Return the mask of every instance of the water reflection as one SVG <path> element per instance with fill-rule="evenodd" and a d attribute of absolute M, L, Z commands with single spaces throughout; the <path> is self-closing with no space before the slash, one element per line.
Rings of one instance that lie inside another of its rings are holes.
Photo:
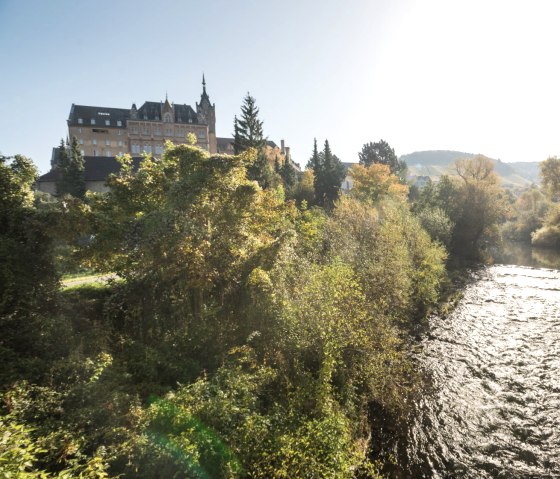
<path fill-rule="evenodd" d="M 452 314 L 444 318 L 433 317 L 418 353 L 418 364 L 430 379 L 411 419 L 400 459 L 407 470 L 401 477 L 468 478 L 560 478 L 560 271 L 516 266 L 496 265 L 480 270 L 474 282 L 465 289 L 463 300 Z M 552 262 L 559 260 L 533 251 L 527 260 Z"/>
<path fill-rule="evenodd" d="M 520 243 L 508 242 L 504 242 L 501 246 L 499 250 L 492 253 L 495 263 L 504 264 L 526 266 L 541 268 L 549 268 L 560 269 L 560 254 L 556 251 L 552 250 L 532 248 L 530 245 Z"/>

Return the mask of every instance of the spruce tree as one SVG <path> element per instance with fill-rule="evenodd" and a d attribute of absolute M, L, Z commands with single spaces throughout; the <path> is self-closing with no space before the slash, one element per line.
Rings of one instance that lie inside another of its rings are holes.
<path fill-rule="evenodd" d="M 317 146 L 315 140 L 314 151 L 310 163 L 317 165 L 314 171 L 314 185 L 316 200 L 319 205 L 327 208 L 331 208 L 339 195 L 341 185 L 345 175 L 344 167 L 339 159 L 332 152 L 328 140 L 325 140 L 324 151 L 316 155 L 317 151 Z"/>
<path fill-rule="evenodd" d="M 62 140 L 59 147 L 59 160 L 57 166 L 58 172 L 58 176 L 56 184 L 57 196 L 61 196 L 69 194 L 75 197 L 83 199 L 85 195 L 86 190 L 84 174 L 84 161 L 81 154 L 77 138 L 73 137 L 70 145 Z"/>
<path fill-rule="evenodd" d="M 297 173 L 289 157 L 286 157 L 284 163 L 281 167 L 279 173 L 283 181 L 285 187 L 288 191 L 293 189 L 296 185 L 297 181 Z"/>
<path fill-rule="evenodd" d="M 256 106 L 256 100 L 248 92 L 241 107 L 241 118 L 234 117 L 234 152 L 238 154 L 250 148 L 262 149 L 266 144 L 266 140 L 263 134 L 263 122 L 258 118 L 259 110 Z"/>

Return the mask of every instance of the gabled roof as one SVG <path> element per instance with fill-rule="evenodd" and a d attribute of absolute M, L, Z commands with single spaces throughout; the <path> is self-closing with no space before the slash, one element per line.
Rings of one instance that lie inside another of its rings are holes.
<path fill-rule="evenodd" d="M 110 173 L 118 173 L 120 169 L 120 164 L 114 157 L 88 156 L 84 156 L 84 177 L 86 182 L 99 181 L 106 181 Z M 53 182 L 57 180 L 58 172 L 56 168 L 55 168 L 38 178 L 37 182 Z M 134 171 L 138 168 L 143 158 L 143 157 L 132 157 Z"/>
<path fill-rule="evenodd" d="M 126 128 L 126 121 L 130 115 L 130 109 L 113 108 L 93 106 L 78 105 L 72 104 L 68 120 L 68 125 L 91 125 L 91 120 L 95 119 L 95 125 L 117 127 L 122 128 Z M 110 120 L 110 125 L 106 125 L 106 120 Z M 120 126 L 117 125 L 117 121 L 121 122 Z M 78 119 L 82 119 L 82 123 L 79 123 Z"/>
<path fill-rule="evenodd" d="M 163 102 L 156 102 L 146 101 L 138 110 L 138 120 L 161 121 Z M 177 123 L 189 123 L 198 124 L 197 114 L 191 106 L 184 104 L 182 105 L 178 104 L 174 104 L 173 107 L 175 117 L 174 120 Z"/>

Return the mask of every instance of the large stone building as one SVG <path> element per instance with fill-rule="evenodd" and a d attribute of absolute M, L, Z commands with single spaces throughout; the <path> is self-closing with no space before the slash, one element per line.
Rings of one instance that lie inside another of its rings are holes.
<path fill-rule="evenodd" d="M 170 141 L 176 144 L 185 143 L 189 132 L 196 136 L 198 146 L 207 150 L 211 153 L 234 154 L 233 138 L 216 137 L 216 117 L 215 104 L 212 104 L 206 90 L 206 82 L 203 74 L 200 102 L 195 104 L 195 109 L 186 104 L 170 103 L 166 95 L 165 101 L 155 102 L 147 101 L 138 108 L 134 103 L 130 109 L 79 105 L 72 104 L 68 120 L 68 138 L 77 138 L 85 164 L 84 174 L 87 188 L 91 191 L 103 192 L 108 190 L 105 184 L 107 176 L 118 171 L 119 164 L 114 157 L 127 153 L 133 157 L 135 167 L 139 164 L 143 153 L 152 154 L 157 159 L 163 152 L 165 142 Z M 51 160 L 51 171 L 41 176 L 37 182 L 38 190 L 56 194 L 58 148 L 54 148 Z M 267 141 L 267 155 L 273 161 L 277 156 L 282 162 L 290 157 L 289 147 L 285 147 L 283 139 L 279 148 L 273 141 Z"/>
<path fill-rule="evenodd" d="M 91 156 L 112 157 L 126 153 L 138 155 L 144 152 L 158 156 L 162 154 L 165 141 L 169 140 L 174 143 L 184 143 L 189 132 L 197 137 L 197 145 L 213 153 L 219 153 L 215 127 L 216 123 L 215 104 L 211 104 L 206 89 L 206 84 L 203 76 L 203 90 L 200 103 L 196 103 L 196 111 L 190 105 L 170 103 L 168 99 L 158 102 L 146 102 L 138 108 L 134 103 L 130 109 L 78 105 L 72 104 L 68 121 L 68 134 L 70 138 L 77 137 L 83 156 L 87 157 Z"/>

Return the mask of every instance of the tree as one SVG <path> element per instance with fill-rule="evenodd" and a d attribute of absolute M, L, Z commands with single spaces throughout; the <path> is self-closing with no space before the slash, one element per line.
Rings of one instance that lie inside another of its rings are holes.
<path fill-rule="evenodd" d="M 41 314 L 52 312 L 54 294 L 58 285 L 52 254 L 52 243 L 47 233 L 47 222 L 33 206 L 33 197 L 32 186 L 37 176 L 37 169 L 29 159 L 17 154 L 9 163 L 6 157 L 0 156 L 0 329 L 0 362 L 3 366 L 0 371 L 0 388 L 5 385 L 5 381 L 21 378 L 17 371 L 27 360 L 29 366 L 36 356 L 43 343 L 47 326 L 40 326 Z"/>
<path fill-rule="evenodd" d="M 455 169 L 462 182 L 459 192 L 460 197 L 457 203 L 461 206 L 457 209 L 458 217 L 450 216 L 451 220 L 456 222 L 453 238 L 453 248 L 455 252 L 467 256 L 478 257 L 488 244 L 496 240 L 497 236 L 496 226 L 504 220 L 507 209 L 504 199 L 505 195 L 498 183 L 498 178 L 494 170 L 494 165 L 491 160 L 479 154 L 471 159 L 460 160 L 455 163 Z"/>
<path fill-rule="evenodd" d="M 390 172 L 389 166 L 382 164 L 374 163 L 367 167 L 359 164 L 354 166 L 350 169 L 349 173 L 353 180 L 353 188 L 350 193 L 352 196 L 365 201 L 376 202 L 383 197 L 388 196 L 405 201 L 408 194 L 408 187 L 399 182 L 399 178 Z"/>
<path fill-rule="evenodd" d="M 65 145 L 62 139 L 59 148 L 59 160 L 57 165 L 58 177 L 56 184 L 57 196 L 62 196 L 68 194 L 83 199 L 85 195 L 86 190 L 84 174 L 84 161 L 79 146 L 77 138 L 73 137 L 70 144 Z"/>
<path fill-rule="evenodd" d="M 284 183 L 284 185 L 287 191 L 291 191 L 295 186 L 297 182 L 297 173 L 294 167 L 290 158 L 286 157 L 284 163 L 280 168 L 279 173 Z"/>
<path fill-rule="evenodd" d="M 558 200 L 560 197 L 560 159 L 556 157 L 551 157 L 540 164 L 540 174 L 542 178 L 542 182 L 543 186 L 549 195 L 553 200 Z"/>
<path fill-rule="evenodd" d="M 336 155 L 332 153 L 328 140 L 325 140 L 324 150 L 319 154 L 317 150 L 317 144 L 315 139 L 313 153 L 308 164 L 313 170 L 314 174 L 314 183 L 315 197 L 317 204 L 328 208 L 332 207 L 339 195 L 341 185 L 345 175 L 344 167 Z"/>
<path fill-rule="evenodd" d="M 359 159 L 359 163 L 364 166 L 369 166 L 374 163 L 388 165 L 392 173 L 398 176 L 402 176 L 402 171 L 406 168 L 406 164 L 398 160 L 394 150 L 387 142 L 381 139 L 377 142 L 370 142 L 363 145 L 362 151 L 358 153 Z"/>
<path fill-rule="evenodd" d="M 256 100 L 248 92 L 243 101 L 241 108 L 241 118 L 239 119 L 235 115 L 234 122 L 234 150 L 235 154 L 239 154 L 251 148 L 262 149 L 266 144 L 266 139 L 263 133 L 263 122 L 258 118 L 259 110 L 256 106 Z"/>

